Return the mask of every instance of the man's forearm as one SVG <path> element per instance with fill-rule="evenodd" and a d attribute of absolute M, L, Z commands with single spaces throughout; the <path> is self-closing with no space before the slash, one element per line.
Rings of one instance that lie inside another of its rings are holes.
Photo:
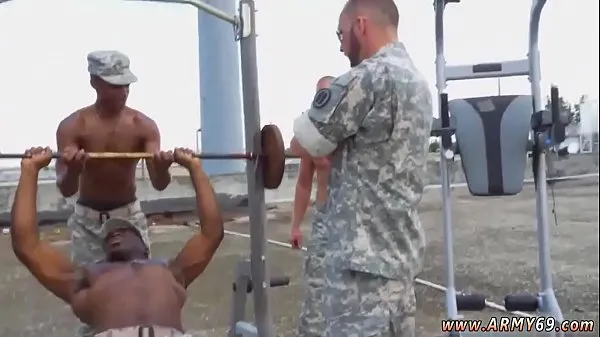
<path fill-rule="evenodd" d="M 170 184 L 171 180 L 171 176 L 168 168 L 164 170 L 156 169 L 151 162 L 147 162 L 149 176 L 153 187 L 159 191 L 163 191 Z"/>
<path fill-rule="evenodd" d="M 207 237 L 220 242 L 224 235 L 223 221 L 221 211 L 209 178 L 202 170 L 201 168 L 195 168 L 190 170 L 190 174 L 196 195 L 197 209 L 200 220 L 202 234 Z"/>
<path fill-rule="evenodd" d="M 61 173 L 58 174 L 56 183 L 59 190 L 62 195 L 67 198 L 73 196 L 78 192 L 79 186 L 79 181 L 80 173 L 74 173 L 65 168 Z"/>
<path fill-rule="evenodd" d="M 293 203 L 292 226 L 294 228 L 299 228 L 303 220 L 310 201 L 312 186 L 306 188 L 301 184 L 297 184 L 295 192 L 294 205 Z"/>
<path fill-rule="evenodd" d="M 291 141 L 290 145 L 290 149 L 293 155 L 303 157 L 308 157 L 308 158 L 312 157 L 300 144 L 296 138 L 294 136 Z"/>
<path fill-rule="evenodd" d="M 33 169 L 22 168 L 20 177 L 12 207 L 11 214 L 11 236 L 13 249 L 17 255 L 33 250 L 39 243 L 38 231 L 37 227 L 36 202 L 38 178 L 38 171 Z"/>

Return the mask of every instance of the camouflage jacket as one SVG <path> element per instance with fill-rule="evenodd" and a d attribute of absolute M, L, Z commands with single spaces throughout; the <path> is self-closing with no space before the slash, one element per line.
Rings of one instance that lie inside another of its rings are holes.
<path fill-rule="evenodd" d="M 322 89 L 316 93 L 311 108 L 294 122 L 294 135 L 299 144 L 312 156 L 332 155 L 332 170 L 330 180 L 328 205 L 324 220 L 329 232 L 328 254 L 337 264 L 349 269 L 371 273 L 394 279 L 412 279 L 420 271 L 425 247 L 425 237 L 417 211 L 424 190 L 427 155 L 432 119 L 432 99 L 428 84 L 413 63 L 401 42 L 394 42 L 384 47 L 376 54 L 337 78 L 328 89 Z"/>

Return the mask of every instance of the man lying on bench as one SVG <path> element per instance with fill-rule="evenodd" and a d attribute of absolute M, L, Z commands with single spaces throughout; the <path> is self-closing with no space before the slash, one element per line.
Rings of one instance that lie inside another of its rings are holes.
<path fill-rule="evenodd" d="M 76 266 L 71 263 L 69 258 L 47 243 L 39 240 L 36 215 L 36 201 L 38 172 L 50 163 L 52 154 L 49 149 L 35 148 L 26 152 L 31 158 L 22 160 L 20 178 L 12 208 L 12 219 L 11 228 L 13 249 L 17 257 L 43 286 L 70 305 L 75 315 L 94 329 L 96 336 L 111 337 L 135 337 L 142 336 L 167 337 L 186 336 L 183 331 L 181 316 L 186 296 L 186 288 L 203 272 L 220 244 L 224 235 L 222 215 L 209 179 L 202 169 L 199 159 L 193 157 L 190 150 L 176 149 L 173 155 L 174 161 L 188 169 L 195 190 L 198 214 L 200 218 L 201 230 L 188 241 L 176 258 L 169 262 L 148 259 L 148 250 L 135 226 L 125 220 L 115 218 L 107 220 L 103 225 L 105 260 L 92 265 Z"/>

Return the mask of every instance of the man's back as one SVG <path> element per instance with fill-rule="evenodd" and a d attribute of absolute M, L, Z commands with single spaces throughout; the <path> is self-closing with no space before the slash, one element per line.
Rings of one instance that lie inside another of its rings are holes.
<path fill-rule="evenodd" d="M 416 209 L 424 190 L 428 143 L 432 118 L 431 94 L 427 83 L 415 67 L 401 43 L 395 42 L 381 49 L 377 54 L 358 65 L 350 74 L 359 78 L 361 86 L 365 86 L 375 97 L 372 105 L 362 118 L 362 123 L 355 136 L 346 141 L 344 164 L 335 168 L 340 179 L 336 205 L 340 205 L 332 218 L 356 222 L 355 226 L 340 222 L 335 225 L 343 237 L 336 241 L 343 245 L 341 249 L 349 268 L 394 278 L 411 277 L 419 271 L 425 244 L 424 234 Z"/>

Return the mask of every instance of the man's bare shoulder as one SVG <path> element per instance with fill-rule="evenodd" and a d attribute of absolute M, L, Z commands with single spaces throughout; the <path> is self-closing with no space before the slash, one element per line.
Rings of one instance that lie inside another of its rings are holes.
<path fill-rule="evenodd" d="M 152 130 L 156 128 L 156 124 L 154 120 L 142 112 L 138 110 L 129 107 L 125 107 L 124 112 L 125 113 L 133 118 L 134 123 L 138 126 L 150 130 Z"/>
<path fill-rule="evenodd" d="M 59 130 L 70 129 L 81 127 L 85 124 L 86 117 L 90 115 L 94 110 L 93 106 L 87 106 L 73 112 L 63 119 L 59 124 L 58 128 Z"/>

